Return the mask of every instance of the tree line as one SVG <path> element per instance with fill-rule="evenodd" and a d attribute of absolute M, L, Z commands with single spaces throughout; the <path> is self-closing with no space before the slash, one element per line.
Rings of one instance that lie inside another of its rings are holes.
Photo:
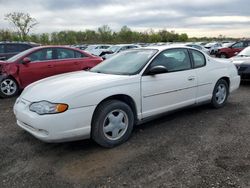
<path fill-rule="evenodd" d="M 147 43 L 168 42 L 207 41 L 218 40 L 216 41 L 229 40 L 233 40 L 221 35 L 219 37 L 211 38 L 204 37 L 202 38 L 189 38 L 187 34 L 183 33 L 179 34 L 174 31 L 169 31 L 165 29 L 155 31 L 152 29 L 142 32 L 135 31 L 131 29 L 127 26 L 123 26 L 119 31 L 113 31 L 108 25 L 104 25 L 100 27 L 96 30 L 91 30 L 87 29 L 83 31 L 70 31 L 72 30 L 58 32 L 35 34 L 30 34 L 31 29 L 38 24 L 35 18 L 32 18 L 28 13 L 14 12 L 5 15 L 5 19 L 15 27 L 15 31 L 0 29 L 0 41 L 26 41 L 33 42 L 46 45 L 52 44 L 63 45 L 84 44 L 105 43 L 113 44 L 122 43 Z"/>
<path fill-rule="evenodd" d="M 0 41 L 27 41 L 34 42 L 42 44 L 57 44 L 61 45 L 72 44 L 81 44 L 88 43 L 86 44 L 101 43 L 107 43 L 111 44 L 120 43 L 145 43 L 168 42 L 184 42 L 188 41 L 188 35 L 185 33 L 179 34 L 172 31 L 168 31 L 164 29 L 156 32 L 152 30 L 141 32 L 131 30 L 128 26 L 124 26 L 118 31 L 112 31 L 110 27 L 106 25 L 100 27 L 96 30 L 90 30 L 88 29 L 84 31 L 70 31 L 72 30 L 58 32 L 35 34 L 28 34 L 24 37 L 20 37 L 19 33 L 8 30 L 0 30 Z"/>

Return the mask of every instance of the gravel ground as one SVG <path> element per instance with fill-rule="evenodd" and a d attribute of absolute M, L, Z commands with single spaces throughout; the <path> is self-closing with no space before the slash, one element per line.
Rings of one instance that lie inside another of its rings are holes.
<path fill-rule="evenodd" d="M 216 110 L 211 108 L 207 105 L 180 111 L 148 123 L 136 127 L 129 141 L 121 146 L 111 149 L 102 148 L 90 140 L 58 144 L 46 144 L 36 139 L 16 126 L 15 120 L 12 109 L 15 99 L 0 99 L 0 187 L 33 187 L 151 187 L 203 187 L 225 188 L 236 187 L 250 187 L 250 83 L 242 85 L 239 90 L 231 95 L 227 104 L 224 108 Z"/>

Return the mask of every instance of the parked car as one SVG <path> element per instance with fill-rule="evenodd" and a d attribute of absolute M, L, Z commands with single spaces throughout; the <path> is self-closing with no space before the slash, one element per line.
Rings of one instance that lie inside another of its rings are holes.
<path fill-rule="evenodd" d="M 96 56 L 101 56 L 99 55 L 103 52 L 102 51 L 107 49 L 111 47 L 113 45 L 109 45 L 103 44 L 105 45 L 101 44 L 98 44 L 100 45 L 89 45 L 85 50 L 85 51 L 90 53 Z"/>
<path fill-rule="evenodd" d="M 91 68 L 101 62 L 102 58 L 94 56 L 77 49 L 68 47 L 52 46 L 45 46 L 41 47 L 36 47 L 29 49 L 14 56 L 6 61 L 0 61 L 0 97 L 11 97 L 17 94 L 19 90 L 24 88 L 31 83 L 38 80 L 51 76 L 58 74 L 69 72 L 82 70 Z M 73 81 L 72 83 L 67 83 L 70 85 L 74 85 Z"/>
<path fill-rule="evenodd" d="M 26 50 L 35 47 L 40 45 L 35 43 L 21 42 L 0 42 L 0 60 L 6 60 L 19 53 Z"/>
<path fill-rule="evenodd" d="M 233 45 L 235 42 L 229 42 L 227 43 L 222 43 L 222 46 L 218 48 L 215 50 L 214 49 L 214 54 L 217 58 L 218 56 L 218 54 L 219 50 L 223 48 L 227 48 Z"/>
<path fill-rule="evenodd" d="M 48 142 L 59 142 L 91 138 L 104 147 L 113 147 L 126 141 L 129 137 L 135 124 L 141 123 L 167 112 L 188 106 L 195 105 L 207 102 L 216 108 L 223 107 L 227 100 L 228 95 L 239 87 L 240 79 L 235 66 L 227 60 L 221 59 L 217 60 L 198 50 L 187 47 L 158 46 L 129 50 L 122 52 L 98 65 L 87 72 L 85 71 L 56 76 L 41 80 L 27 87 L 16 101 L 14 108 L 14 112 L 19 126 L 39 139 Z"/>
<path fill-rule="evenodd" d="M 118 45 L 114 45 L 109 48 L 106 50 L 104 50 L 100 55 L 104 58 L 102 59 L 107 59 L 122 51 L 130 49 L 138 48 L 140 47 L 139 45 L 125 44 L 120 44 Z"/>
<path fill-rule="evenodd" d="M 228 47 L 222 48 L 218 50 L 217 56 L 221 58 L 228 58 L 232 57 L 236 55 L 244 49 L 245 47 L 250 46 L 250 40 L 245 40 L 243 41 L 239 41 L 235 43 Z"/>
<path fill-rule="evenodd" d="M 218 42 L 212 42 L 207 44 L 206 43 L 205 48 L 209 50 L 210 54 L 213 55 L 216 53 L 214 52 L 218 50 L 218 48 L 222 47 L 222 44 Z"/>
<path fill-rule="evenodd" d="M 232 60 L 232 61 L 236 66 L 238 70 L 239 75 L 240 75 L 242 80 L 250 80 L 250 46 L 248 47 L 243 50 L 238 54 L 230 59 Z"/>
<path fill-rule="evenodd" d="M 71 47 L 77 48 L 81 50 L 84 50 L 89 46 L 85 44 L 80 44 L 78 45 L 72 45 Z"/>
<path fill-rule="evenodd" d="M 198 44 L 186 44 L 186 46 L 192 47 L 202 51 L 207 54 L 210 55 L 210 51 L 206 48 Z"/>

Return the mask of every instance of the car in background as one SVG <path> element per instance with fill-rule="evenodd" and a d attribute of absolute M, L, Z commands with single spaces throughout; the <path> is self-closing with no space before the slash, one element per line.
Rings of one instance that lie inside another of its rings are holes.
<path fill-rule="evenodd" d="M 218 42 L 213 42 L 206 44 L 204 47 L 209 50 L 210 54 L 213 55 L 216 53 L 214 52 L 218 50 L 218 48 L 222 47 L 222 44 Z"/>
<path fill-rule="evenodd" d="M 26 42 L 0 42 L 0 60 L 6 60 L 19 53 L 26 50 L 34 47 L 39 46 L 39 44 Z"/>
<path fill-rule="evenodd" d="M 209 55 L 210 53 L 210 51 L 204 47 L 198 44 L 186 44 L 186 46 L 192 47 L 202 51 L 207 54 Z"/>
<path fill-rule="evenodd" d="M 238 70 L 239 75 L 240 75 L 242 80 L 250 80 L 250 46 L 248 47 L 247 47 L 238 54 L 235 56 L 231 58 L 230 58 L 234 64 L 235 64 Z"/>
<path fill-rule="evenodd" d="M 236 55 L 240 52 L 245 48 L 249 46 L 250 46 L 250 40 L 243 40 L 245 41 L 240 41 L 236 42 L 233 44 L 227 47 L 219 49 L 217 55 L 217 57 L 224 58 L 230 58 Z"/>
<path fill-rule="evenodd" d="M 79 44 L 77 45 L 73 45 L 69 47 L 72 47 L 77 48 L 81 50 L 84 50 L 89 46 L 85 44 Z"/>
<path fill-rule="evenodd" d="M 135 124 L 141 123 L 156 117 L 162 114 L 189 106 L 200 104 L 209 103 L 215 108 L 220 108 L 224 106 L 230 93 L 237 89 L 240 83 L 240 77 L 235 66 L 226 59 L 219 59 L 219 61 L 196 49 L 184 46 L 157 46 L 127 50 L 119 53 L 113 57 L 104 61 L 88 71 L 78 72 L 60 75 L 42 80 L 31 85 L 25 89 L 17 100 L 14 106 L 14 113 L 16 117 L 18 126 L 25 130 L 37 138 L 46 142 L 61 142 L 91 138 L 103 147 L 113 147 L 123 143 L 130 137 Z"/>
<path fill-rule="evenodd" d="M 101 55 L 101 56 L 103 59 L 107 59 L 111 57 L 120 52 L 130 49 L 138 48 L 140 47 L 139 45 L 127 44 L 117 44 L 119 45 L 114 45 L 109 48 L 108 49 L 103 51 Z"/>
<path fill-rule="evenodd" d="M 100 56 L 100 55 L 103 51 L 104 50 L 105 50 L 111 47 L 113 45 L 103 44 L 99 44 L 97 45 L 88 45 L 88 46 L 85 50 L 85 51 L 90 53 L 96 56 Z"/>
<path fill-rule="evenodd" d="M 56 46 L 42 46 L 40 47 L 35 47 L 22 52 L 11 58 L 6 61 L 0 61 L 0 96 L 5 98 L 10 97 L 17 95 L 19 91 L 35 81 L 51 76 L 63 73 L 69 72 L 89 69 L 102 62 L 102 58 L 98 57 L 92 55 L 77 49 L 68 47 Z M 73 85 L 76 80 L 72 80 L 72 82 L 66 84 Z M 55 87 L 54 90 L 59 89 Z"/>
<path fill-rule="evenodd" d="M 217 58 L 219 50 L 223 48 L 227 48 L 234 44 L 236 42 L 224 42 L 226 43 L 222 43 L 222 47 L 217 48 L 214 52 L 214 54 Z"/>

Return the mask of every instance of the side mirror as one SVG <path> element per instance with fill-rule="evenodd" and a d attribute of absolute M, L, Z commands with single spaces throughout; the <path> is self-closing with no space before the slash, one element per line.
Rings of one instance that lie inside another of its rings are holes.
<path fill-rule="evenodd" d="M 158 74 L 167 73 L 168 72 L 167 68 L 161 65 L 159 65 L 157 66 L 151 67 L 148 72 L 147 74 L 150 75 L 154 75 Z"/>
<path fill-rule="evenodd" d="M 23 60 L 23 64 L 27 64 L 31 62 L 31 59 L 29 57 L 25 57 Z"/>

